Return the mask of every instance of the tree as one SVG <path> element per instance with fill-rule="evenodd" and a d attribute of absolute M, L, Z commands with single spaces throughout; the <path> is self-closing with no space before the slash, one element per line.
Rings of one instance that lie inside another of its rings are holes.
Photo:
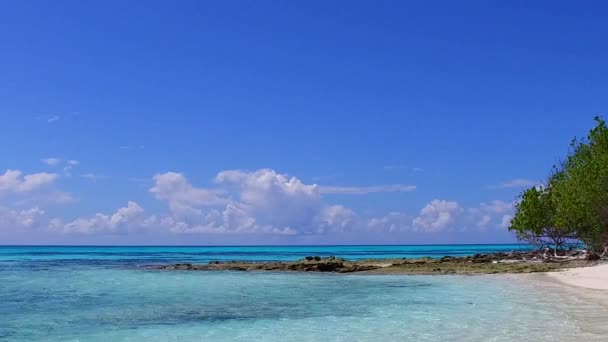
<path fill-rule="evenodd" d="M 590 132 L 587 139 L 573 140 L 571 147 L 571 151 L 563 165 L 564 179 L 555 185 L 555 192 L 558 199 L 556 202 L 558 206 L 556 213 L 556 221 L 561 225 L 567 225 L 576 229 L 579 239 L 592 248 L 598 250 L 606 247 L 603 240 L 608 232 L 608 128 L 605 121 L 596 116 L 596 125 Z"/>
<path fill-rule="evenodd" d="M 556 207 L 555 198 L 552 191 L 552 185 L 560 180 L 562 176 L 560 173 L 556 173 L 549 180 L 547 187 L 534 187 L 524 191 L 520 197 L 520 201 L 516 205 L 516 213 L 508 230 L 515 231 L 519 239 L 530 243 L 539 247 L 553 247 L 554 256 L 557 256 L 557 251 L 566 243 L 576 238 L 576 232 L 567 225 L 561 225 L 556 223 Z"/>
<path fill-rule="evenodd" d="M 574 139 L 571 144 L 571 149 L 565 160 L 553 170 L 553 174 L 542 189 L 532 188 L 525 191 L 520 195 L 520 200 L 516 207 L 516 214 L 509 229 L 516 232 L 518 238 L 536 244 L 553 246 L 555 255 L 558 248 L 570 239 L 576 239 L 586 244 L 589 248 L 606 252 L 608 240 L 608 128 L 605 121 L 596 116 L 596 125 L 590 132 L 586 139 Z"/>

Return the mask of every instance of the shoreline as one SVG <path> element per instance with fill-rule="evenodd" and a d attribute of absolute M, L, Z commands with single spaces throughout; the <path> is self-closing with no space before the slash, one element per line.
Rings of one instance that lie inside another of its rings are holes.
<path fill-rule="evenodd" d="M 568 268 L 554 272 L 546 273 L 546 276 L 554 281 L 564 285 L 596 291 L 600 291 L 606 293 L 608 296 L 608 263 L 603 263 L 594 265 L 572 268 Z"/>

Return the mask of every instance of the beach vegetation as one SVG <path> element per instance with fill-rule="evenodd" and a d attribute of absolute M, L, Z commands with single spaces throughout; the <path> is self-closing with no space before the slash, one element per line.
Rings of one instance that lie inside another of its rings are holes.
<path fill-rule="evenodd" d="M 523 191 L 516 206 L 516 212 L 509 229 L 515 232 L 520 239 L 542 247 L 552 247 L 554 254 L 563 247 L 573 242 L 583 243 L 590 249 L 606 253 L 608 232 L 608 128 L 603 118 L 595 117 L 596 125 L 585 139 L 572 139 L 569 152 L 565 159 L 553 168 L 552 172 L 545 185 L 531 188 Z"/>

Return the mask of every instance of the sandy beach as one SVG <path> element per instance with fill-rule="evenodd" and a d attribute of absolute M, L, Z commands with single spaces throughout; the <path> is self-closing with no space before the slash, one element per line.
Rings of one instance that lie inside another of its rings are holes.
<path fill-rule="evenodd" d="M 560 291 L 565 298 L 573 299 L 576 304 L 569 307 L 568 313 L 580 330 L 580 339 L 587 341 L 594 341 L 603 336 L 608 336 L 608 327 L 605 323 L 608 318 L 608 264 L 594 265 L 596 266 L 570 268 L 562 271 L 544 273 L 536 275 L 531 275 L 533 279 L 542 280 L 537 284 L 541 286 L 546 286 L 549 291 Z M 515 275 L 524 277 L 527 275 Z"/>
<path fill-rule="evenodd" d="M 547 273 L 547 276 L 561 283 L 572 286 L 595 290 L 608 291 L 608 263 L 594 266 L 573 268 L 558 272 L 553 272 Z"/>

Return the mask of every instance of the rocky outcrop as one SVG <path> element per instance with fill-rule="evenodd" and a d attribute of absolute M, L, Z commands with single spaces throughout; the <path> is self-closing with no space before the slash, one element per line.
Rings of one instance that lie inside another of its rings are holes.
<path fill-rule="evenodd" d="M 211 262 L 208 264 L 177 264 L 161 266 L 160 269 L 185 270 L 222 270 L 245 271 L 254 271 L 258 270 L 265 271 L 288 271 L 311 272 L 337 272 L 342 273 L 363 271 L 377 268 L 370 265 L 366 265 L 355 262 L 347 262 L 346 260 L 332 256 L 326 258 L 322 258 L 317 256 L 311 256 L 295 262 L 240 262 L 236 261 L 226 262 Z"/>
<path fill-rule="evenodd" d="M 249 262 L 235 261 L 225 262 L 213 261 L 207 264 L 193 264 L 187 263 L 164 265 L 156 268 L 167 270 L 197 270 L 262 271 L 301 272 L 320 272 L 349 273 L 360 272 L 383 273 L 423 274 L 440 273 L 444 274 L 459 273 L 469 274 L 482 273 L 503 273 L 544 272 L 562 268 L 589 265 L 590 261 L 585 260 L 587 253 L 579 253 L 571 257 L 548 258 L 540 251 L 515 251 L 507 253 L 503 252 L 487 254 L 476 254 L 471 256 L 459 257 L 446 256 L 438 259 L 430 258 L 406 259 L 378 259 L 351 261 L 332 256 L 323 258 L 319 256 L 309 256 L 297 261 L 289 262 Z"/>

